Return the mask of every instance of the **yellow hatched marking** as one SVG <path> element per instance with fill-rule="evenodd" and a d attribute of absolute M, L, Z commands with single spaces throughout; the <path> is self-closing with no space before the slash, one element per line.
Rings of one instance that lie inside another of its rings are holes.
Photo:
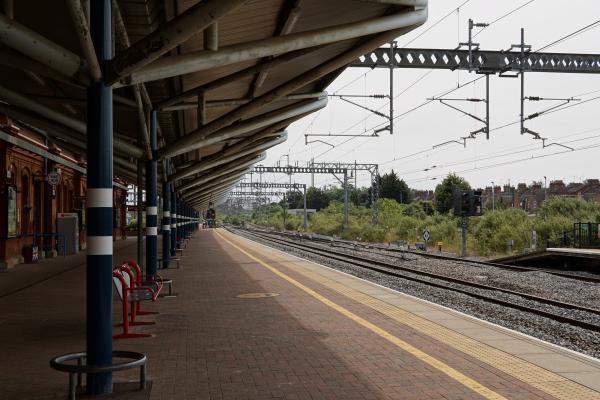
<path fill-rule="evenodd" d="M 314 298 L 362 326 L 370 330 L 415 357 L 435 368 L 470 389 L 484 397 L 491 400 L 507 400 L 505 397 L 491 390 L 446 364 L 384 330 L 376 325 L 364 319 L 332 301 L 261 260 L 256 257 L 226 238 L 221 233 L 216 232 L 222 239 L 253 260 L 280 277 L 310 295 Z"/>
<path fill-rule="evenodd" d="M 434 339 L 444 343 L 544 392 L 560 400 L 600 400 L 600 393 L 594 390 L 510 354 L 473 339 L 402 309 L 345 286 L 323 276 L 298 266 L 292 262 L 283 261 L 279 263 L 302 275 L 375 310 Z"/>

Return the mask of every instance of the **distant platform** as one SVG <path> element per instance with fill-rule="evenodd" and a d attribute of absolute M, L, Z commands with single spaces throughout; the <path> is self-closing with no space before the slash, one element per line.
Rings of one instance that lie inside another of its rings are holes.
<path fill-rule="evenodd" d="M 533 252 L 512 256 L 499 258 L 491 261 L 498 263 L 531 266 L 562 267 L 573 268 L 600 268 L 600 249 L 557 248 L 547 248 L 546 250 Z"/>

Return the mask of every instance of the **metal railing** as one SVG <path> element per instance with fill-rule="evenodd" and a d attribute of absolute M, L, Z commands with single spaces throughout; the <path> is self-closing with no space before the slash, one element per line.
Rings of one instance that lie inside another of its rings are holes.
<path fill-rule="evenodd" d="M 555 235 L 547 240 L 547 247 L 561 247 L 584 248 L 600 248 L 599 226 L 600 224 L 595 222 L 578 222 L 573 224 L 573 229 L 569 231 L 564 230 Z"/>
<path fill-rule="evenodd" d="M 82 388 L 82 374 L 97 373 L 103 373 L 121 371 L 140 367 L 140 390 L 146 389 L 146 365 L 147 359 L 146 355 L 140 353 L 128 351 L 112 351 L 113 358 L 122 358 L 132 360 L 120 363 L 105 365 L 86 365 L 85 363 L 87 354 L 83 352 L 67 354 L 55 357 L 49 361 L 52 369 L 69 373 L 69 389 L 68 400 L 76 400 L 77 388 Z M 69 364 L 74 361 L 78 364 Z"/>

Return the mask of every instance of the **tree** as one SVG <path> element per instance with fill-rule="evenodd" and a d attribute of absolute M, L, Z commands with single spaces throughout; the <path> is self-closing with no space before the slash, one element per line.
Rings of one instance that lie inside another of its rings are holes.
<path fill-rule="evenodd" d="M 302 209 L 304 205 L 304 197 L 302 191 L 294 191 L 290 190 L 286 192 L 285 202 L 286 208 L 295 209 Z M 284 206 L 284 202 L 282 198 L 280 205 Z"/>
<path fill-rule="evenodd" d="M 414 195 L 412 191 L 404 181 L 398 178 L 397 174 L 392 169 L 390 172 L 378 177 L 377 179 L 379 187 L 379 197 L 384 198 L 393 199 L 400 203 L 407 204 L 411 202 L 414 197 Z"/>
<path fill-rule="evenodd" d="M 343 202 L 344 200 L 344 188 L 332 185 L 331 185 L 329 186 L 325 186 L 323 189 L 324 193 L 328 199 L 328 203 L 331 203 L 333 201 L 338 201 Z"/>
<path fill-rule="evenodd" d="M 307 188 L 307 208 L 311 209 L 315 209 L 318 211 L 325 208 L 329 205 L 329 200 L 327 196 L 323 190 L 319 188 L 313 187 Z"/>
<path fill-rule="evenodd" d="M 455 187 L 465 191 L 471 190 L 471 186 L 464 178 L 460 177 L 453 173 L 451 173 L 443 180 L 441 184 L 437 185 L 435 191 L 435 205 L 437 211 L 444 214 L 449 212 L 453 207 L 453 192 Z"/>
<path fill-rule="evenodd" d="M 349 198 L 350 202 L 357 206 L 370 206 L 370 188 L 364 188 L 366 187 L 359 188 L 349 187 Z"/>

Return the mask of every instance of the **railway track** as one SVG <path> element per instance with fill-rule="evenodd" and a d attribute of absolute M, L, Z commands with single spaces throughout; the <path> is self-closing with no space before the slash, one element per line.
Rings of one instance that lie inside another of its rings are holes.
<path fill-rule="evenodd" d="M 600 333 L 600 325 L 574 318 L 547 310 L 541 309 L 545 306 L 550 306 L 567 311 L 578 311 L 600 316 L 600 310 L 511 290 L 469 281 L 440 274 L 433 273 L 359 255 L 343 253 L 337 248 L 325 248 L 312 244 L 296 242 L 276 236 L 272 233 L 256 232 L 245 230 L 231 230 L 235 233 L 257 238 L 273 243 L 318 255 L 328 259 L 349 264 L 386 275 L 403 279 L 473 297 L 486 302 L 531 313 L 557 321 Z M 514 296 L 544 305 L 540 308 L 533 307 L 497 297 L 499 293 L 510 296 Z"/>
<path fill-rule="evenodd" d="M 366 250 L 373 249 L 393 255 L 398 254 L 404 255 L 409 254 L 427 258 L 452 261 L 478 265 L 484 265 L 506 270 L 521 272 L 543 272 L 552 275 L 592 283 L 600 283 L 600 277 L 588 275 L 584 275 L 562 271 L 558 271 L 546 268 L 527 267 L 497 263 L 486 261 L 470 260 L 457 257 L 414 250 L 395 248 L 382 245 L 340 239 L 316 237 L 300 234 L 301 238 L 315 242 L 338 245 L 344 245 L 350 248 L 360 247 Z M 282 233 L 276 234 L 292 238 L 297 238 L 298 234 Z M 273 234 L 273 232 L 265 231 L 259 231 L 268 234 Z"/>

